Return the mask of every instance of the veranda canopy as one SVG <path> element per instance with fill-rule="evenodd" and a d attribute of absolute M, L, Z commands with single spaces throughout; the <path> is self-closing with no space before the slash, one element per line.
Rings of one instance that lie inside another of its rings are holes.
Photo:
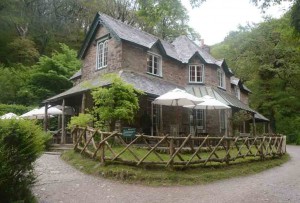
<path fill-rule="evenodd" d="M 0 116 L 0 119 L 19 119 L 19 118 L 16 114 L 12 113 L 6 113 L 8 114 L 3 114 L 5 115 Z"/>

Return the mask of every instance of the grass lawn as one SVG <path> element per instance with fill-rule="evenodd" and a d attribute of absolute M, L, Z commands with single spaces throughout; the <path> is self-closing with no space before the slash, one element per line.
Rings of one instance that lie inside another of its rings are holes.
<path fill-rule="evenodd" d="M 71 150 L 64 153 L 61 158 L 76 168 L 88 174 L 103 177 L 128 183 L 137 183 L 139 184 L 156 186 L 161 185 L 185 185 L 204 184 L 220 180 L 229 178 L 254 174 L 273 167 L 278 166 L 288 161 L 290 157 L 286 154 L 280 158 L 270 158 L 263 161 L 251 158 L 239 159 L 229 165 L 216 163 L 210 164 L 206 166 L 201 166 L 185 168 L 177 168 L 171 169 L 164 166 L 153 166 L 145 165 L 139 167 L 107 162 L 105 166 L 101 166 L 99 160 L 93 160 Z M 143 149 L 137 149 L 139 153 L 144 154 Z"/>

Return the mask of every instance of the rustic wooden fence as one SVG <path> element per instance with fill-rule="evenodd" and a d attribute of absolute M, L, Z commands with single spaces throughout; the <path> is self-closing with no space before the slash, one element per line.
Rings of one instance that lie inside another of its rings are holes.
<path fill-rule="evenodd" d="M 115 162 L 120 162 L 128 164 L 133 164 L 138 166 L 142 164 L 155 164 L 169 166 L 174 166 L 178 165 L 185 166 L 200 164 L 205 165 L 208 163 L 229 163 L 238 159 L 250 157 L 257 157 L 263 160 L 268 157 L 281 156 L 286 152 L 285 145 L 286 141 L 286 137 L 281 135 L 267 135 L 259 137 L 212 137 L 208 136 L 204 137 L 195 137 L 190 134 L 185 137 L 172 137 L 168 135 L 160 136 L 151 136 L 140 134 L 136 135 L 134 139 L 130 143 L 126 143 L 120 133 L 116 132 L 103 132 L 97 129 L 76 127 L 71 132 L 73 138 L 74 150 L 87 155 L 94 159 L 99 159 L 103 165 L 106 161 Z"/>

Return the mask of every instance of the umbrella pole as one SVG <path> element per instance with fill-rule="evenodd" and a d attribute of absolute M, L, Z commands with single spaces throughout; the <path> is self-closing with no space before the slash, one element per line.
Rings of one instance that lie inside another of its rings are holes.
<path fill-rule="evenodd" d="M 61 144 L 65 144 L 66 133 L 65 128 L 65 99 L 63 99 L 62 104 L 62 129 L 61 140 Z"/>
<path fill-rule="evenodd" d="M 178 100 L 176 100 L 176 104 L 177 108 L 176 107 L 177 111 L 177 137 L 179 134 L 179 111 L 178 107 L 179 109 L 178 104 Z"/>
<path fill-rule="evenodd" d="M 152 137 L 154 133 L 153 130 L 154 130 L 153 127 L 153 120 L 154 122 L 153 115 L 153 102 L 151 102 L 151 135 Z"/>
<path fill-rule="evenodd" d="M 47 131 L 48 125 L 47 127 L 48 119 L 48 103 L 45 103 L 45 107 L 44 118 L 44 131 L 47 132 Z"/>

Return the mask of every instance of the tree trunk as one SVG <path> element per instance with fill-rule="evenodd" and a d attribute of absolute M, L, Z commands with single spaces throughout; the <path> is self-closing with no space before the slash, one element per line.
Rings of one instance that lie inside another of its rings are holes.
<path fill-rule="evenodd" d="M 116 129 L 115 128 L 116 120 L 112 120 L 109 125 L 109 131 L 112 132 Z"/>

